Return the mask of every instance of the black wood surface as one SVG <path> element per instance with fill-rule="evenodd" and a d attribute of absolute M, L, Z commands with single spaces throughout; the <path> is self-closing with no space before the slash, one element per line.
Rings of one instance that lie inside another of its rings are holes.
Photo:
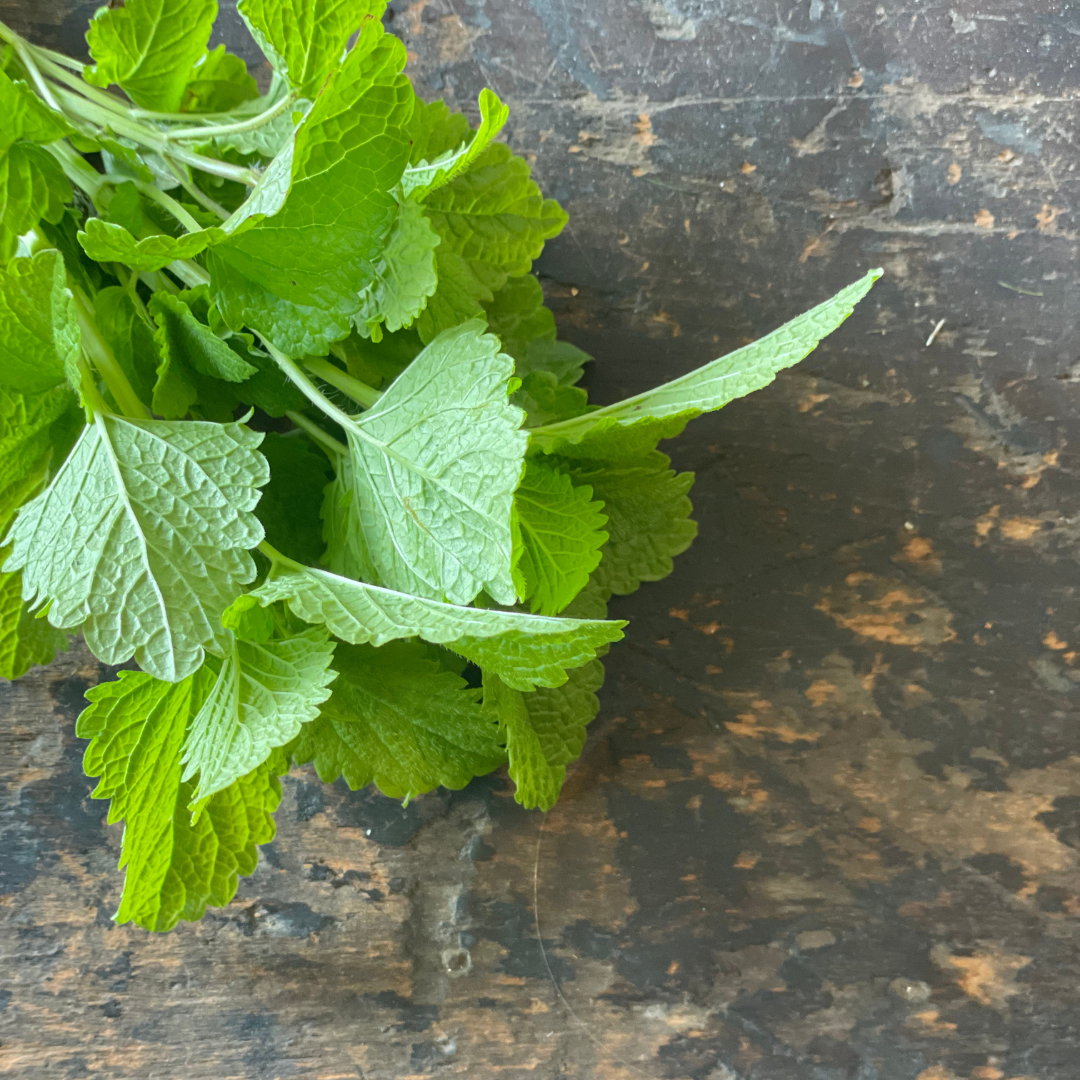
<path fill-rule="evenodd" d="M 1080 416 L 1077 269 L 1080 8 L 1061 0 L 954 0 L 875 4 L 872 0 L 397 0 L 387 25 L 405 39 L 418 87 L 468 110 L 485 84 L 510 103 L 509 139 L 572 218 L 538 264 L 563 335 L 596 355 L 588 377 L 595 402 L 638 391 L 763 334 L 878 264 L 887 274 L 853 318 L 809 359 L 766 390 L 694 425 L 668 452 L 699 477 L 693 495 L 702 533 L 672 577 L 614 605 L 630 636 L 610 654 L 601 714 L 558 808 L 545 818 L 515 807 L 504 775 L 409 804 L 321 785 L 307 768 L 289 776 L 276 839 L 231 906 L 165 937 L 114 925 L 119 834 L 88 795 L 72 721 L 101 669 L 83 649 L 1 691 L 0 1072 L 22 1078 L 400 1078 L 426 1076 L 728 1080 L 1071 1080 L 1080 1075 L 1080 632 L 1077 594 Z M 90 3 L 0 0 L 0 16 L 46 43 L 77 53 Z M 256 60 L 233 11 L 223 16 L 226 40 Z"/>

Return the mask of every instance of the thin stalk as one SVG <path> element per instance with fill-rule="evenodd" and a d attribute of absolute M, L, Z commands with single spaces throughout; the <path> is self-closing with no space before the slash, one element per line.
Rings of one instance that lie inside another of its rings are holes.
<path fill-rule="evenodd" d="M 246 120 L 224 125 L 211 125 L 167 130 L 163 132 L 163 137 L 170 140 L 179 139 L 188 139 L 211 138 L 240 133 L 256 129 L 271 121 L 295 101 L 295 94 L 288 94 L 270 108 L 259 114 Z"/>
<path fill-rule="evenodd" d="M 77 285 L 72 288 L 83 349 L 107 385 L 121 411 L 128 417 L 143 419 L 149 419 L 151 414 L 135 393 L 111 349 L 102 337 L 95 324 L 89 300 Z"/>
<path fill-rule="evenodd" d="M 360 429 L 355 422 L 355 418 L 346 413 L 331 402 L 321 393 L 308 376 L 295 361 L 288 357 L 268 340 L 260 335 L 262 345 L 286 375 L 317 408 L 348 431 L 360 434 Z"/>
<path fill-rule="evenodd" d="M 239 166 L 233 166 L 216 159 L 207 158 L 183 147 L 170 145 L 164 153 L 201 170 L 226 179 L 231 179 L 250 187 L 255 187 L 261 178 L 261 174 L 255 170 Z"/>
<path fill-rule="evenodd" d="M 31 77 L 40 94 L 45 101 L 53 110 L 58 112 L 62 111 L 53 96 L 26 43 L 21 39 L 16 39 L 13 43 L 16 51 Z"/>
<path fill-rule="evenodd" d="M 174 295 L 180 292 L 179 287 L 166 275 L 160 271 L 144 271 L 139 274 L 139 278 L 152 292 L 165 291 Z"/>
<path fill-rule="evenodd" d="M 303 430 L 332 453 L 339 456 L 348 456 L 349 450 L 347 446 L 331 436 L 320 427 L 301 413 L 288 409 L 285 414 L 295 425 Z"/>
<path fill-rule="evenodd" d="M 193 288 L 200 285 L 209 284 L 211 279 L 209 273 L 200 265 L 189 260 L 177 260 L 167 265 L 167 269 L 178 277 L 188 286 Z"/>
<path fill-rule="evenodd" d="M 184 171 L 174 162 L 166 158 L 166 163 L 172 173 L 186 192 L 206 209 L 219 216 L 222 220 L 226 220 L 230 215 L 224 208 L 204 192 L 186 176 Z"/>
<path fill-rule="evenodd" d="M 289 558 L 281 553 L 266 541 L 262 541 L 258 546 L 258 550 L 269 559 L 274 565 L 274 569 L 280 567 L 300 571 L 308 568 Z"/>
<path fill-rule="evenodd" d="M 95 202 L 103 186 L 110 181 L 96 170 L 65 141 L 59 140 L 45 146 L 44 149 L 55 157 L 69 180 L 88 195 Z"/>
<path fill-rule="evenodd" d="M 196 219 L 178 202 L 170 196 L 153 185 L 138 181 L 134 181 L 137 190 L 151 200 L 155 202 L 169 213 L 190 233 L 202 231 L 202 227 Z"/>
<path fill-rule="evenodd" d="M 81 374 L 80 389 L 84 406 L 88 407 L 91 415 L 110 412 L 108 405 L 98 390 L 89 366 L 84 358 L 80 358 L 77 365 Z"/>
<path fill-rule="evenodd" d="M 363 407 L 372 408 L 382 396 L 381 392 L 343 371 L 325 359 L 317 358 L 304 359 L 304 365 L 312 372 L 344 393 Z"/>
<path fill-rule="evenodd" d="M 146 324 L 153 329 L 154 324 L 142 299 L 137 290 L 139 275 L 120 264 L 114 264 L 114 272 L 119 279 L 124 290 L 128 295 L 137 313 Z"/>

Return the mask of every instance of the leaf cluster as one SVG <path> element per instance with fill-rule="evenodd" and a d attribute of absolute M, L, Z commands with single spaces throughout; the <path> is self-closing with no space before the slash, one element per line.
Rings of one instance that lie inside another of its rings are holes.
<path fill-rule="evenodd" d="M 664 576 L 693 538 L 688 474 L 676 474 L 657 445 L 695 417 L 766 385 L 848 316 L 877 271 L 767 337 L 652 391 L 597 409 L 578 385 L 589 356 L 558 338 L 532 263 L 567 220 L 499 136 L 509 111 L 489 89 L 480 94 L 477 127 L 442 103 L 419 100 L 404 73 L 405 48 L 382 27 L 383 0 L 241 0 L 237 8 L 274 69 L 264 94 L 239 58 L 208 46 L 217 0 L 133 0 L 97 11 L 88 29 L 89 67 L 25 41 L 0 24 L 0 539 L 0 674 L 12 679 L 53 658 L 76 632 L 105 664 L 138 664 L 92 690 L 76 728 L 111 821 L 123 821 L 124 891 L 116 918 L 160 931 L 228 902 L 273 833 L 282 773 L 310 761 L 320 777 L 406 799 L 507 765 L 521 805 L 549 809 L 597 711 L 603 656 L 625 624 L 607 617 L 608 600 Z"/>

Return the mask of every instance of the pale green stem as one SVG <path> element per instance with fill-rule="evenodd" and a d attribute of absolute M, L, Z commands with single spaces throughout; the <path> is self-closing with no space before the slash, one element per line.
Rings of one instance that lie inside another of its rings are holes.
<path fill-rule="evenodd" d="M 286 375 L 317 408 L 348 431 L 361 435 L 360 429 L 355 422 L 355 418 L 346 413 L 331 402 L 323 395 L 297 363 L 282 352 L 268 340 L 260 335 L 263 346 Z"/>
<path fill-rule="evenodd" d="M 340 456 L 348 456 L 349 450 L 347 446 L 331 436 L 320 427 L 301 413 L 288 409 L 285 414 L 287 418 L 335 455 Z"/>
<path fill-rule="evenodd" d="M 242 133 L 262 126 L 276 117 L 295 101 L 295 94 L 289 94 L 267 110 L 249 119 L 230 124 L 172 129 L 163 132 L 163 137 L 170 140 L 179 139 L 202 139 Z"/>
<path fill-rule="evenodd" d="M 317 358 L 306 358 L 303 363 L 309 370 L 344 393 L 359 404 L 366 408 L 372 408 L 382 396 L 381 392 L 343 371 L 325 359 Z"/>
<path fill-rule="evenodd" d="M 202 227 L 196 219 L 178 202 L 170 196 L 153 185 L 138 181 L 133 181 L 138 191 L 159 205 L 169 213 L 190 233 L 202 231 Z"/>
<path fill-rule="evenodd" d="M 95 201 L 102 187 L 109 182 L 105 176 L 97 171 L 65 141 L 59 140 L 44 147 L 57 159 L 68 179 Z"/>
<path fill-rule="evenodd" d="M 121 411 L 131 418 L 149 419 L 151 414 L 135 393 L 111 349 L 98 330 L 94 321 L 92 308 L 88 299 L 77 285 L 71 288 L 74 296 L 83 350 L 104 380 Z"/>
<path fill-rule="evenodd" d="M 15 49 L 31 77 L 40 94 L 45 101 L 54 111 L 61 112 L 60 107 L 53 96 L 25 42 L 18 37 L 13 43 Z"/>
<path fill-rule="evenodd" d="M 81 383 L 80 390 L 84 405 L 88 408 L 91 414 L 104 413 L 109 413 L 110 409 L 97 388 L 91 371 L 84 358 L 80 358 L 77 365 L 81 376 Z"/>
<path fill-rule="evenodd" d="M 289 558 L 281 553 L 264 540 L 258 546 L 258 550 L 272 562 L 275 570 L 279 567 L 298 571 L 302 571 L 308 569 L 303 565 Z"/>
<path fill-rule="evenodd" d="M 209 284 L 211 279 L 209 274 L 203 267 L 189 260 L 177 260 L 169 264 L 167 268 L 188 286 L 193 288 L 205 284 Z"/>

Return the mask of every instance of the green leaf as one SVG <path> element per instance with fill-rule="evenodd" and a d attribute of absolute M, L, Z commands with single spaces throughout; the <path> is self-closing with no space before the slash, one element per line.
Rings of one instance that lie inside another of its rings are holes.
<path fill-rule="evenodd" d="M 455 606 L 351 580 L 322 570 L 292 564 L 288 570 L 276 569 L 261 586 L 237 600 L 230 611 L 285 600 L 294 614 L 307 622 L 326 625 L 332 634 L 351 644 L 371 644 L 377 647 L 395 639 L 419 637 L 434 644 L 443 644 L 519 689 L 532 689 L 535 685 L 558 686 L 566 680 L 565 671 L 590 661 L 604 645 L 621 639 L 624 622 L 560 619 L 502 610 Z"/>
<path fill-rule="evenodd" d="M 32 257 L 13 260 L 6 270 L 0 269 L 0 385 L 26 393 L 41 393 L 65 381 L 65 359 L 70 353 L 70 335 L 74 334 L 77 347 L 78 328 L 69 305 L 72 294 L 66 289 L 64 263 L 58 251 L 48 249 Z"/>
<path fill-rule="evenodd" d="M 118 923 L 133 921 L 147 930 L 167 931 L 181 919 L 199 920 L 208 905 L 226 905 L 236 892 L 238 874 L 250 874 L 257 864 L 256 845 L 269 842 L 274 837 L 273 813 L 281 797 L 277 774 L 288 766 L 281 754 L 211 798 L 195 822 L 188 808 L 195 788 L 181 780 L 181 753 L 185 732 L 209 688 L 212 674 L 203 670 L 173 685 L 140 672 L 120 671 L 118 681 L 101 684 L 86 693 L 91 703 L 79 717 L 76 734 L 92 740 L 84 756 L 85 773 L 101 778 L 91 797 L 111 799 L 108 821 L 125 821 L 120 868 L 126 868 L 123 896 L 115 918 Z"/>
<path fill-rule="evenodd" d="M 101 335 L 112 350 L 119 364 L 137 396 L 147 405 L 151 404 L 157 369 L 160 361 L 152 330 L 138 314 L 127 290 L 117 286 L 109 286 L 93 294 L 95 323 Z"/>
<path fill-rule="evenodd" d="M 17 573 L 0 573 L 0 676 L 12 680 L 19 678 L 33 666 L 50 664 L 59 652 L 67 651 L 69 643 L 67 634 L 54 628 L 44 619 L 37 618 L 22 600 L 22 575 Z"/>
<path fill-rule="evenodd" d="M 557 235 L 565 225 L 568 217 L 554 200 L 544 199 L 537 185 L 530 179 L 528 164 L 503 144 L 493 143 L 476 159 L 473 169 L 426 196 L 425 207 L 447 250 L 468 260 L 481 262 L 512 276 L 526 274 L 542 250 L 544 241 Z"/>
<path fill-rule="evenodd" d="M 677 434 L 685 423 L 702 412 L 715 410 L 772 382 L 777 372 L 800 361 L 851 314 L 852 310 L 881 275 L 882 270 L 874 270 L 833 297 L 756 342 L 727 355 L 680 378 L 623 401 L 531 432 L 531 445 L 548 453 L 567 443 L 577 443 L 592 434 L 594 442 L 605 439 L 618 427 L 631 427 L 644 421 L 670 421 L 672 434 Z"/>
<path fill-rule="evenodd" d="M 259 449 L 267 460 L 270 470 L 270 479 L 256 508 L 256 513 L 264 528 L 267 542 L 290 558 L 303 563 L 314 563 L 320 560 L 323 550 L 320 517 L 320 508 L 330 469 L 326 457 L 305 438 L 268 433 Z"/>
<path fill-rule="evenodd" d="M 41 220 L 35 228 L 50 247 L 58 249 L 62 255 L 67 273 L 71 282 L 79 287 L 89 296 L 94 296 L 96 291 L 116 284 L 116 279 L 87 257 L 77 239 L 84 217 L 76 207 L 67 207 L 56 224 Z"/>
<path fill-rule="evenodd" d="M 144 109 L 168 112 L 179 111 L 194 65 L 203 58 L 218 8 L 217 0 L 126 0 L 123 6 L 98 8 L 86 35 L 90 53 L 97 66 L 83 70 L 89 84 L 104 87 L 117 83 L 139 107 Z"/>
<path fill-rule="evenodd" d="M 257 330 L 288 355 L 325 354 L 330 342 L 347 336 L 360 305 L 360 292 L 374 280 L 373 264 L 382 251 L 397 208 L 390 190 L 397 184 L 409 152 L 404 126 L 411 106 L 411 88 L 401 70 L 405 61 L 404 45 L 369 21 L 342 66 L 331 78 L 296 133 L 294 143 L 271 164 L 251 200 L 224 226 L 230 231 L 251 212 L 273 214 L 248 231 L 210 249 L 208 256 L 214 299 L 227 323 L 235 330 L 247 325 Z M 291 176 L 291 188 L 282 208 L 274 213 L 274 204 Z"/>
<path fill-rule="evenodd" d="M 480 127 L 454 147 L 411 164 L 404 171 L 401 182 L 403 194 L 418 200 L 424 199 L 429 193 L 469 170 L 506 124 L 510 111 L 489 88 L 484 88 L 480 93 L 478 103 L 481 116 Z"/>
<path fill-rule="evenodd" d="M 660 580 L 672 572 L 674 557 L 687 549 L 697 534 L 697 524 L 688 518 L 692 508 L 688 493 L 695 479 L 691 472 L 677 474 L 669 468 L 671 459 L 659 451 L 651 450 L 645 454 L 618 462 L 563 459 L 561 463 L 575 484 L 591 486 L 593 497 L 603 502 L 609 536 L 593 579 L 606 594 L 626 595 L 636 590 L 642 582 Z"/>
<path fill-rule="evenodd" d="M 48 144 L 71 133 L 73 129 L 64 116 L 52 109 L 23 81 L 14 81 L 4 72 L 0 70 L 0 152 L 6 152 L 18 139 L 40 144 Z"/>
<path fill-rule="evenodd" d="M 156 233 L 138 241 L 125 227 L 93 217 L 87 220 L 83 231 L 78 234 L 79 241 L 89 257 L 98 262 L 120 262 L 139 272 L 159 270 L 178 260 L 193 258 L 211 245 L 220 243 L 229 237 L 222 228 L 213 227 L 176 237 Z"/>
<path fill-rule="evenodd" d="M 245 102 L 258 97 L 258 85 L 241 58 L 227 52 L 223 44 L 207 53 L 192 71 L 182 97 L 181 111 L 192 113 L 228 112 Z"/>
<path fill-rule="evenodd" d="M 414 94 L 414 106 L 408 125 L 408 132 L 411 143 L 409 165 L 417 165 L 423 161 L 430 160 L 452 151 L 470 140 L 472 133 L 470 125 L 465 115 L 459 111 L 451 111 L 444 100 L 440 99 L 427 103 Z"/>
<path fill-rule="evenodd" d="M 527 437 L 519 428 L 522 414 L 506 400 L 513 361 L 498 351 L 498 342 L 476 321 L 443 333 L 424 350 L 371 408 L 345 430 L 352 454 L 353 526 L 361 530 L 381 581 L 391 588 L 467 604 L 484 588 L 498 603 L 513 604 L 511 513 L 513 494 L 520 478 Z"/>
<path fill-rule="evenodd" d="M 44 148 L 21 140 L 0 156 L 0 263 L 6 263 L 14 257 L 18 247 L 18 238 L 35 227 L 42 218 L 56 224 L 63 216 L 65 207 L 72 197 L 72 189 L 58 162 Z"/>
<path fill-rule="evenodd" d="M 11 504 L 11 496 L 17 484 L 31 475 L 52 446 L 52 427 L 73 404 L 73 395 L 65 386 L 59 386 L 50 390 L 26 396 L 5 387 L 0 387 L 0 532 L 5 530 L 20 503 Z"/>
<path fill-rule="evenodd" d="M 442 667 L 433 657 L 434 650 L 415 642 L 391 642 L 378 649 L 367 646 L 339 646 L 334 662 L 341 672 L 317 721 L 304 727 L 291 751 L 298 765 L 311 761 L 323 782 L 333 782 L 340 775 L 354 791 L 373 782 L 385 796 L 407 799 L 439 787 L 462 789 L 474 776 L 489 772 L 504 761 L 494 714 L 479 704 L 481 690 L 469 687 L 460 676 Z"/>
<path fill-rule="evenodd" d="M 551 809 L 557 800 L 565 779 L 566 765 L 580 757 L 586 738 L 586 728 L 600 709 L 596 692 L 604 682 L 604 668 L 598 659 L 570 673 L 568 681 L 559 687 L 524 694 L 508 687 L 496 676 L 484 673 L 484 701 L 497 711 L 506 742 L 510 776 L 516 785 L 515 800 L 527 808 Z"/>
<path fill-rule="evenodd" d="M 339 64 L 349 38 L 361 27 L 381 19 L 386 6 L 385 0 L 241 0 L 237 8 L 259 46 L 277 71 L 301 97 L 315 99 L 327 77 Z"/>
<path fill-rule="evenodd" d="M 512 397 L 513 403 L 526 411 L 525 426 L 530 429 L 560 421 L 584 414 L 588 410 L 587 392 L 575 386 L 560 385 L 556 375 L 549 371 L 533 371 L 524 376 L 521 387 Z"/>
<path fill-rule="evenodd" d="M 206 325 L 197 319 L 183 293 L 176 296 L 163 291 L 153 294 L 148 306 L 157 328 L 153 336 L 161 359 L 153 394 L 153 410 L 166 418 L 176 419 L 185 415 L 196 402 L 212 406 L 216 394 L 226 389 L 215 386 L 215 379 L 238 384 L 257 373 L 258 369 L 244 360 Z M 235 406 L 236 395 L 227 391 L 221 411 L 227 416 Z"/>
<path fill-rule="evenodd" d="M 379 572 L 371 558 L 366 537 L 360 523 L 358 510 L 355 506 L 356 499 L 352 465 L 348 457 L 337 457 L 334 464 L 336 474 L 325 488 L 321 511 L 323 525 L 322 534 L 326 547 L 324 563 L 332 572 L 347 578 L 354 578 L 374 584 L 380 584 Z"/>
<path fill-rule="evenodd" d="M 370 336 L 373 327 L 383 323 L 391 333 L 409 325 L 423 309 L 438 284 L 435 263 L 435 249 L 440 240 L 417 203 L 408 200 L 399 207 L 398 215 L 383 252 L 375 266 L 375 280 L 360 293 L 361 307 L 354 321 L 361 333 Z"/>
<path fill-rule="evenodd" d="M 262 643 L 233 639 L 213 685 L 192 722 L 183 748 L 184 781 L 198 777 L 197 787 L 190 807 L 218 792 L 266 761 L 274 749 L 283 746 L 298 735 L 302 726 L 319 716 L 319 705 L 330 696 L 329 685 L 337 675 L 329 666 L 335 650 L 324 628 L 310 628 L 303 633 Z"/>
<path fill-rule="evenodd" d="M 429 343 L 441 332 L 485 314 L 482 302 L 491 300 L 495 289 L 499 288 L 506 280 L 506 274 L 478 262 L 472 262 L 444 249 L 441 243 L 435 251 L 436 272 L 438 283 L 436 290 L 416 320 L 415 326 L 424 343 Z"/>
<path fill-rule="evenodd" d="M 562 611 L 585 585 L 601 560 L 600 549 L 608 538 L 602 502 L 592 501 L 592 487 L 574 485 L 569 476 L 543 461 L 529 459 L 520 485 L 514 497 L 520 538 L 515 580 L 521 600 L 530 600 L 530 608 L 535 614 L 554 615 Z"/>
<path fill-rule="evenodd" d="M 194 672 L 202 663 L 206 646 L 222 647 L 221 612 L 255 576 L 255 565 L 248 551 L 262 540 L 262 529 L 252 511 L 269 476 L 265 460 L 255 451 L 262 437 L 239 424 L 216 425 L 204 422 L 133 421 L 98 413 L 46 491 L 22 509 L 6 540 L 14 546 L 4 570 L 23 570 L 25 599 L 49 604 L 48 619 L 58 629 L 82 626 L 87 645 L 105 663 L 120 664 L 134 656 L 142 668 L 156 677 L 175 682 Z"/>
<path fill-rule="evenodd" d="M 38 492 L 46 479 L 52 448 L 53 430 L 74 398 L 66 389 L 60 388 L 24 399 L 20 394 L 0 388 L 0 534 L 5 533 L 19 507 Z M 67 651 L 68 636 L 41 619 L 37 619 L 22 600 L 22 575 L 17 572 L 0 573 L 0 676 L 15 680 L 34 665 L 50 663 L 58 651 Z"/>

